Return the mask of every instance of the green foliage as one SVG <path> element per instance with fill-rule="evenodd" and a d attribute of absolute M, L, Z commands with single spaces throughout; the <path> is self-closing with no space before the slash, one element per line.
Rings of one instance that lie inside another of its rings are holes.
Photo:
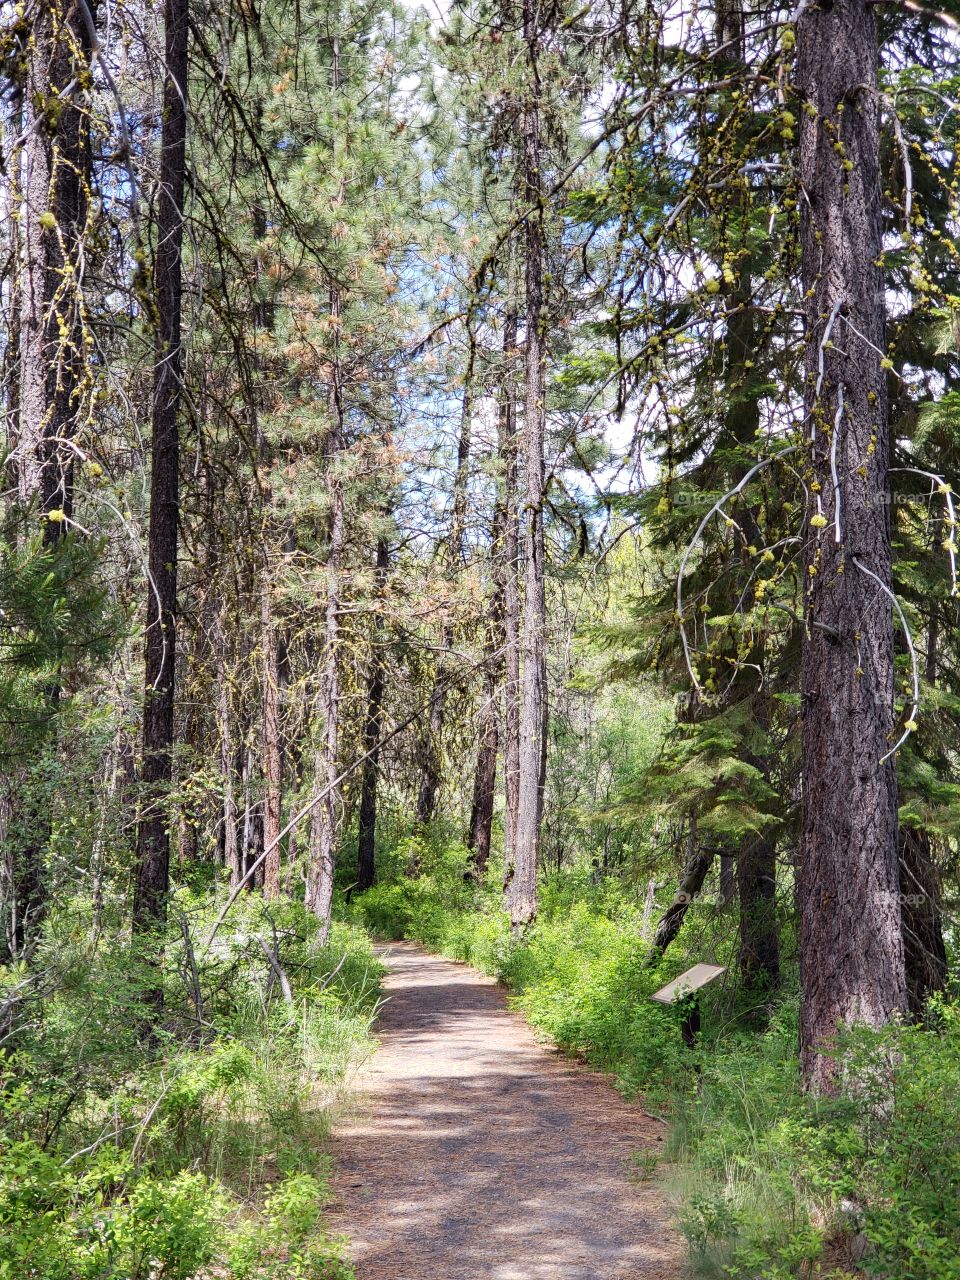
<path fill-rule="evenodd" d="M 416 938 L 429 946 L 440 948 L 453 925 L 453 917 L 466 917 L 479 901 L 478 894 L 467 878 L 471 855 L 462 843 L 451 840 L 442 824 L 434 824 L 424 832 L 401 839 L 392 849 L 385 851 L 378 861 L 379 882 L 355 902 L 353 910 L 354 917 L 377 936 L 394 939 L 405 937 Z"/>
<path fill-rule="evenodd" d="M 329 1194 L 325 1182 L 310 1175 L 295 1175 L 280 1184 L 266 1196 L 263 1212 L 258 1221 L 245 1223 L 237 1230 L 228 1247 L 229 1273 L 233 1280 L 350 1280 L 354 1272 L 343 1260 L 341 1243 L 324 1232 L 321 1213 Z"/>
<path fill-rule="evenodd" d="M 37 533 L 23 540 L 13 529 L 0 531 L 0 759 L 17 761 L 22 767 L 27 746 L 43 742 L 60 707 L 60 698 L 51 705 L 50 686 L 76 682 L 79 675 L 110 655 L 122 631 L 121 620 L 109 602 L 107 588 L 100 574 L 101 543 L 69 534 L 50 545 Z"/>
<path fill-rule="evenodd" d="M 4 1148 L 0 1186 L 0 1277 L 46 1280 L 185 1280 L 214 1259 L 219 1251 L 227 1202 L 216 1186 L 201 1174 L 183 1171 L 170 1178 L 136 1176 L 113 1149 L 88 1166 L 68 1166 L 27 1139 Z"/>
<path fill-rule="evenodd" d="M 328 1109 L 360 1055 L 367 1051 L 381 973 L 364 933 L 336 924 L 326 947 L 317 944 L 318 922 L 297 904 L 265 906 L 253 897 L 238 903 L 210 951 L 202 947 L 219 903 L 183 892 L 173 900 L 164 974 L 165 1020 L 153 1047 L 142 1039 L 143 1000 L 157 976 L 119 934 L 91 942 L 86 903 L 63 904 L 50 918 L 30 983 L 22 966 L 0 972 L 13 1042 L 0 1066 L 0 1277 L 73 1280 L 186 1280 L 210 1269 L 230 1280 L 345 1280 L 351 1273 L 324 1220 L 329 1162 L 325 1149 Z M 273 950 L 290 981 L 291 1003 L 283 999 L 259 939 Z"/>

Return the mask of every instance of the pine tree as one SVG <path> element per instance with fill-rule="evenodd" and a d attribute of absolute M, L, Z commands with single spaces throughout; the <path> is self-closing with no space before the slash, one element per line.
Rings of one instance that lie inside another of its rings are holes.
<path fill-rule="evenodd" d="M 168 790 L 173 776 L 174 722 L 177 635 L 176 631 L 180 447 L 179 418 L 182 400 L 183 360 L 181 341 L 182 301 L 182 268 L 187 134 L 189 10 L 187 0 L 164 0 L 164 71 L 158 188 L 157 240 L 154 271 L 157 339 L 153 394 L 146 650 L 145 654 L 141 812 L 137 840 L 137 870 L 133 904 L 133 930 L 142 934 L 166 919 L 170 853 Z"/>

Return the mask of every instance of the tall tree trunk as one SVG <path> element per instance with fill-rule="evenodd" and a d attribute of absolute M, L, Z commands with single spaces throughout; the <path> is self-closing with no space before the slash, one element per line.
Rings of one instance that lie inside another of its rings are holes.
<path fill-rule="evenodd" d="M 269 901 L 279 896 L 281 851 L 279 840 L 282 822 L 283 750 L 280 729 L 281 666 L 278 627 L 273 615 L 271 549 L 280 532 L 273 514 L 273 490 L 269 480 L 263 484 L 262 497 L 264 512 L 260 574 L 260 609 L 262 660 L 261 707 L 262 717 L 262 740 L 261 749 L 264 789 L 263 812 L 263 846 L 269 849 L 262 871 L 264 895 Z M 262 269 L 262 257 L 257 256 L 257 292 L 252 318 L 256 332 L 270 333 L 273 328 L 275 310 Z M 261 381 L 253 395 L 252 404 L 256 426 L 257 450 L 264 473 L 268 476 L 273 460 L 271 447 L 260 420 L 263 394 Z M 253 230 L 258 243 L 264 243 L 268 228 L 267 210 L 257 203 L 252 212 Z M 258 350 L 254 355 L 253 366 L 262 380 L 268 365 Z M 258 125 L 262 120 L 262 103 L 257 99 L 254 112 Z"/>
<path fill-rule="evenodd" d="M 361 794 L 358 822 L 358 853 L 357 888 L 362 892 L 373 886 L 376 874 L 375 857 L 380 745 L 383 722 L 383 699 L 385 688 L 386 666 L 383 645 L 382 629 L 378 628 L 375 636 L 368 679 L 367 704 L 363 735 L 364 762 L 362 767 Z M 389 547 L 385 537 L 380 537 L 377 542 L 376 571 L 378 594 L 383 595 L 389 564 Z"/>
<path fill-rule="evenodd" d="M 270 586 L 265 567 L 264 578 L 261 585 L 262 703 L 262 759 L 264 779 L 263 828 L 264 848 L 273 846 L 266 856 L 263 871 L 264 894 L 267 899 L 274 899 L 280 895 L 280 871 L 281 851 L 278 838 L 281 830 L 282 779 L 282 754 L 279 717 L 279 700 L 281 676 L 276 629 L 272 615 Z"/>
<path fill-rule="evenodd" d="M 738 879 L 736 865 L 736 859 L 729 853 L 721 851 L 720 858 L 719 887 L 718 899 L 720 907 L 726 907 L 733 901 L 738 889 Z"/>
<path fill-rule="evenodd" d="M 498 428 L 498 448 L 503 475 L 504 535 L 503 554 L 503 743 L 505 804 L 504 819 L 505 882 L 508 886 L 512 878 L 519 789 L 520 610 L 519 597 L 519 549 L 517 500 L 518 468 L 515 397 L 512 374 L 517 342 L 517 317 L 511 296 L 508 303 L 504 326 L 504 392 Z M 508 288 L 513 289 L 513 274 L 511 270 Z"/>
<path fill-rule="evenodd" d="M 434 816 L 442 775 L 442 739 L 450 674 L 445 654 L 452 641 L 452 628 L 445 621 L 440 634 L 440 651 L 436 664 L 429 716 L 423 740 L 423 768 L 416 806 L 416 818 L 419 825 L 427 824 Z M 456 466 L 453 485 L 453 500 L 450 529 L 446 549 L 446 557 L 452 574 L 458 574 L 462 566 L 466 524 L 473 397 L 474 336 L 470 330 L 468 359 L 465 373 Z"/>
<path fill-rule="evenodd" d="M 22 226 L 24 220 L 23 195 L 19 181 L 20 159 L 16 145 L 8 149 L 4 148 L 0 155 L 3 171 L 11 176 L 9 182 L 0 189 L 0 221 L 3 227 L 3 252 L 8 263 L 8 299 L 6 335 L 0 372 L 0 381 L 5 401 L 5 423 L 6 429 L 4 471 L 5 489 L 18 493 L 19 483 L 17 452 L 20 408 L 21 324 L 23 297 Z M 14 139 L 23 133 L 23 102 L 14 102 L 9 113 L 7 127 Z"/>
<path fill-rule="evenodd" d="M 928 832 L 904 827 L 899 832 L 899 860 L 903 938 L 909 1015 L 916 1019 L 922 1017 L 929 995 L 944 990 L 947 980 L 947 961 L 942 926 L 941 893 L 940 880 L 933 854 L 932 843 Z"/>
<path fill-rule="evenodd" d="M 344 500 L 340 480 L 335 475 L 331 481 L 333 505 L 330 545 L 327 564 L 328 590 L 325 619 L 325 638 L 321 692 L 323 728 L 315 765 L 315 788 L 317 792 L 326 789 L 325 797 L 314 807 L 311 816 L 305 904 L 321 922 L 320 937 L 324 943 L 328 935 L 331 919 L 336 847 L 339 830 L 340 788 L 336 784 L 339 750 L 339 628 L 342 554 L 344 543 Z"/>
<path fill-rule="evenodd" d="M 525 565 L 525 583 L 522 646 L 523 652 L 518 801 L 509 902 L 512 927 L 526 926 L 535 917 L 537 905 L 536 880 L 540 840 L 541 778 L 544 733 L 543 714 L 545 691 L 544 471 L 545 418 L 544 267 L 544 200 L 541 166 L 539 49 L 539 7 L 534 0 L 523 0 L 523 32 L 527 50 L 528 83 L 523 104 L 523 156 L 524 200 L 526 207 L 525 300 L 526 315 L 525 392 L 523 444 L 526 490 L 523 518 Z"/>
<path fill-rule="evenodd" d="M 153 393 L 146 647 L 141 778 L 141 811 L 137 842 L 137 868 L 133 907 L 133 931 L 142 932 L 165 920 L 169 879 L 169 843 L 167 799 L 173 764 L 175 682 L 179 480 L 179 412 L 182 390 L 182 358 L 181 339 L 183 212 L 186 163 L 188 0 L 164 0 L 165 58 L 157 203 L 156 302 L 158 321 L 158 344 Z"/>
<path fill-rule="evenodd" d="M 235 751 L 230 686 L 228 677 L 222 611 L 218 606 L 214 616 L 214 650 L 217 685 L 216 698 L 216 715 L 220 749 L 219 753 L 222 793 L 221 817 L 223 862 L 228 872 L 231 888 L 237 884 L 241 875 L 237 836 L 237 812 L 235 786 Z"/>
<path fill-rule="evenodd" d="M 20 336 L 21 361 L 18 394 L 18 469 L 20 502 L 26 507 L 39 498 L 41 512 L 71 514 L 73 495 L 73 451 L 64 444 L 74 435 L 90 390 L 84 378 L 88 355 L 83 313 L 83 281 L 91 173 L 89 104 L 83 88 L 60 99 L 67 87 L 90 81 L 91 35 L 76 3 L 61 4 L 43 3 L 36 8 L 24 98 L 25 145 L 23 198 L 21 207 L 22 249 Z M 45 532 L 49 542 L 63 536 L 63 520 L 48 520 Z"/>
<path fill-rule="evenodd" d="M 743 984 L 759 998 L 769 996 L 779 983 L 779 942 L 776 918 L 776 841 L 768 835 L 760 835 L 744 841 L 736 861 L 736 875 L 740 901 L 739 960 Z"/>
<path fill-rule="evenodd" d="M 11 378 L 10 403 L 18 497 L 23 508 L 37 504 L 45 517 L 43 543 L 54 548 L 64 535 L 73 506 L 73 452 L 69 444 L 90 409 L 91 380 L 86 377 L 89 335 L 84 324 L 84 269 L 91 174 L 89 86 L 91 49 L 90 32 L 75 4 L 44 4 L 35 8 L 23 98 L 23 187 L 17 210 L 21 235 L 16 251 L 20 266 L 12 303 L 19 311 L 12 319 L 9 348 L 19 354 L 19 377 Z M 37 812 L 30 802 L 31 780 L 28 766 L 6 782 L 13 848 L 9 850 L 5 910 L 10 916 L 9 947 L 14 955 L 23 954 L 45 914 L 47 902 L 43 858 L 50 827 L 49 807 L 43 800 Z M 56 674 L 45 689 L 50 726 L 55 734 L 61 682 Z"/>
<path fill-rule="evenodd" d="M 442 776 L 442 740 L 446 706 L 447 676 L 444 654 L 450 643 L 449 627 L 443 626 L 440 635 L 440 650 L 436 662 L 428 715 L 422 739 L 421 751 L 423 762 L 415 810 L 417 824 L 422 826 L 430 822 L 434 815 Z"/>
<path fill-rule="evenodd" d="M 492 585 L 485 638 L 486 657 L 481 707 L 478 719 L 478 749 L 467 844 L 473 854 L 471 875 L 481 878 L 489 861 L 496 790 L 497 759 L 500 739 L 498 697 L 505 670 L 505 601 L 507 576 L 516 569 L 507 562 L 507 478 L 505 474 L 498 484 L 491 528 Z M 509 463 L 505 457 L 507 450 L 515 450 L 515 431 L 512 389 L 507 381 L 500 394 L 498 436 L 501 461 Z M 509 315 L 504 334 L 504 365 L 509 358 L 508 335 L 511 343 L 515 342 L 515 323 Z"/>
<path fill-rule="evenodd" d="M 807 593 L 801 677 L 803 788 L 799 880 L 801 996 L 801 1066 L 806 1085 L 815 1091 L 834 1091 L 836 1066 L 828 1054 L 839 1026 L 883 1024 L 907 1003 L 901 928 L 897 858 L 897 799 L 893 760 L 880 763 L 890 748 L 894 679 L 892 615 L 881 589 L 891 589 L 890 517 L 883 498 L 888 447 L 888 396 L 882 361 L 885 342 L 883 278 L 877 263 L 881 249 L 881 194 L 879 160 L 878 50 L 873 14 L 865 0 L 835 0 L 830 7 L 805 7 L 798 18 L 796 84 L 805 101 L 800 130 L 802 284 L 808 297 L 805 402 L 805 435 L 813 482 L 811 517 L 821 510 L 827 522 L 822 531 L 808 525 L 804 567 Z M 833 319 L 832 344 L 825 341 Z"/>
<path fill-rule="evenodd" d="M 315 763 L 315 786 L 317 791 L 326 790 L 325 797 L 312 809 L 305 899 L 306 905 L 320 921 L 320 939 L 325 943 L 329 933 L 331 919 L 336 849 L 340 826 L 341 787 L 336 784 L 340 744 L 339 705 L 340 701 L 339 652 L 343 554 L 345 543 L 345 496 L 338 466 L 343 444 L 344 414 L 340 358 L 338 350 L 334 355 L 329 400 L 331 427 L 328 443 L 331 507 L 330 537 L 327 562 L 327 593 L 321 690 L 322 734 Z M 339 342 L 342 301 L 339 284 L 331 286 L 330 310 L 335 344 Z M 334 43 L 333 87 L 339 85 L 339 42 L 337 38 Z"/>
<path fill-rule="evenodd" d="M 941 882 L 930 833 L 922 828 L 902 827 L 898 839 L 902 926 L 909 1013 L 915 1019 L 922 1018 L 929 995 L 944 989 L 947 979 L 947 960 L 943 934 Z M 937 681 L 940 635 L 938 602 L 934 599 L 930 605 L 924 678 L 932 685 Z M 944 536 L 940 530 L 938 540 Z"/>
<path fill-rule="evenodd" d="M 484 678 L 483 699 L 478 726 L 479 743 L 467 844 L 472 853 L 471 875 L 482 878 L 489 860 L 496 786 L 496 778 L 499 732 L 497 698 L 498 681 L 494 670 L 488 668 Z"/>

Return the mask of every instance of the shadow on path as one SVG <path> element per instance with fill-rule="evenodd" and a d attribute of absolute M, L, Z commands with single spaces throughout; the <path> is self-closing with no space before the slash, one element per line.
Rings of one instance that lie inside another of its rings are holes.
<path fill-rule="evenodd" d="M 541 1044 L 523 1019 L 509 1010 L 500 988 L 474 971 L 401 942 L 384 949 L 387 1001 L 380 1020 L 381 1047 L 359 1076 L 357 1110 L 338 1127 L 335 1228 L 350 1237 L 359 1280 L 673 1280 L 682 1274 L 681 1251 L 659 1191 L 629 1179 L 629 1157 L 639 1150 L 655 1150 L 662 1139 L 662 1126 L 622 1100 L 606 1080 Z"/>

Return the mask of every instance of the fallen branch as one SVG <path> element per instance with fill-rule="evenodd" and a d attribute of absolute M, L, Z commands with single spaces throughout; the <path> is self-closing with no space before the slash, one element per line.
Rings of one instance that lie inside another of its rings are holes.
<path fill-rule="evenodd" d="M 293 1004 L 293 996 L 288 978 L 274 949 L 269 946 L 262 935 L 255 935 L 270 965 L 272 972 L 280 986 L 284 1001 L 289 1006 Z"/>

